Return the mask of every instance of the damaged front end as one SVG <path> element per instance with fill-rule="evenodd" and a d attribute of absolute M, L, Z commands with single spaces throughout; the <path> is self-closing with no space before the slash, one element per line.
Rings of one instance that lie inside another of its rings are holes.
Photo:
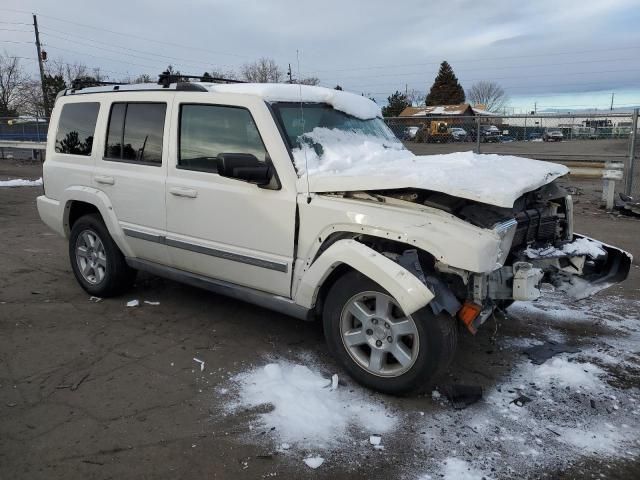
<path fill-rule="evenodd" d="M 499 261 L 500 267 L 487 274 L 474 274 L 470 283 L 470 297 L 474 303 L 482 306 L 480 313 L 467 325 L 472 332 L 487 319 L 495 307 L 505 307 L 514 301 L 531 301 L 541 297 L 541 284 L 550 284 L 558 291 L 565 292 L 568 297 L 574 300 L 581 300 L 624 280 L 629 274 L 632 258 L 628 252 L 573 232 L 573 211 L 571 197 L 556 185 L 550 184 L 527 195 L 520 202 L 520 209 L 514 213 L 513 221 L 507 220 L 496 226 L 498 231 L 508 229 L 508 235 L 502 235 L 501 245 L 511 237 L 510 244 L 503 261 Z"/>
<path fill-rule="evenodd" d="M 414 191 L 378 192 L 385 196 L 421 204 L 445 211 L 474 225 L 493 232 L 499 243 L 494 271 L 484 273 L 465 272 L 437 262 L 435 268 L 461 302 L 457 315 L 472 333 L 490 316 L 496 307 L 504 308 L 514 301 L 531 301 L 540 297 L 542 284 L 548 284 L 575 300 L 583 299 L 626 279 L 630 270 L 632 256 L 625 251 L 573 232 L 573 199 L 556 181 L 521 196 L 510 209 L 470 201 L 435 192 Z"/>

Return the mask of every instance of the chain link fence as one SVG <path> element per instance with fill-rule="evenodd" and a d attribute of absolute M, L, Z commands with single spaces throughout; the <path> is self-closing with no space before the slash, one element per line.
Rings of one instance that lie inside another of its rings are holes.
<path fill-rule="evenodd" d="M 604 113 L 584 115 L 557 114 L 507 115 L 435 115 L 385 118 L 385 122 L 402 142 L 417 155 L 441 154 L 472 150 L 478 153 L 490 153 L 519 156 L 563 163 L 593 177 L 601 176 L 605 166 L 624 164 L 626 176 L 617 189 L 640 197 L 640 161 L 638 154 L 640 141 L 635 141 L 638 134 L 636 113 Z"/>

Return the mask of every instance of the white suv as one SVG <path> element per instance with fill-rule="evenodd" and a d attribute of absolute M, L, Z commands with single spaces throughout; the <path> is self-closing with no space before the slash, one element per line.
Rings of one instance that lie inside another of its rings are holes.
<path fill-rule="evenodd" d="M 383 122 L 378 105 L 363 97 L 336 90 L 297 85 L 176 83 L 125 85 L 67 90 L 59 95 L 52 115 L 44 171 L 45 195 L 37 199 L 39 214 L 46 224 L 68 239 L 71 264 L 78 283 L 91 295 L 107 297 L 123 292 L 133 283 L 138 269 L 231 296 L 303 319 L 322 318 L 329 349 L 357 382 L 388 393 L 402 393 L 427 389 L 454 356 L 459 324 L 474 332 L 496 308 L 540 296 L 539 283 L 550 282 L 577 298 L 589 295 L 627 277 L 632 257 L 624 252 L 573 233 L 571 198 L 554 180 L 568 172 L 564 166 L 518 158 L 466 153 L 419 157 L 407 152 Z"/>

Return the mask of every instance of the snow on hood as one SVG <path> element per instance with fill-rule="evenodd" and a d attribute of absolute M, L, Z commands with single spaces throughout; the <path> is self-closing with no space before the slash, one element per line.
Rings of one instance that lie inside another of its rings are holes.
<path fill-rule="evenodd" d="M 371 119 L 382 116 L 380 108 L 376 103 L 362 96 L 342 91 L 322 87 L 292 84 L 277 84 L 273 83 L 261 84 L 241 83 L 237 84 L 209 84 L 205 86 L 212 92 L 227 93 L 238 93 L 256 95 L 267 101 L 274 102 L 280 101 L 285 102 L 308 102 L 327 103 L 335 109 L 363 120 Z"/>
<path fill-rule="evenodd" d="M 300 176 L 299 189 L 306 192 L 307 186 L 305 171 L 309 172 L 309 191 L 316 192 L 375 190 L 410 188 L 430 190 L 501 207 L 511 208 L 516 200 L 525 193 L 536 189 L 568 173 L 568 168 L 557 164 L 513 156 L 489 154 L 476 154 L 470 151 L 439 155 L 417 156 L 405 149 L 400 142 L 386 141 L 381 138 L 354 132 L 322 128 L 317 128 L 305 135 L 306 143 L 300 148 L 293 150 L 295 165 Z M 322 147 L 314 149 L 314 144 Z"/>

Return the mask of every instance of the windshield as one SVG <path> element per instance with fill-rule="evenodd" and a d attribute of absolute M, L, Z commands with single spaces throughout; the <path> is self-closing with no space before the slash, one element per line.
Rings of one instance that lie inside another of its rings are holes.
<path fill-rule="evenodd" d="M 334 129 L 362 134 L 375 137 L 379 139 L 393 143 L 399 143 L 398 139 L 386 125 L 382 119 L 378 118 L 363 120 L 334 109 L 330 105 L 317 103 L 275 103 L 274 109 L 285 132 L 289 145 L 292 149 L 300 148 L 303 135 L 310 133 L 317 128 Z"/>
<path fill-rule="evenodd" d="M 388 161 L 413 155 L 406 149 L 381 118 L 363 120 L 335 109 L 327 104 L 317 103 L 274 103 L 273 107 L 293 154 L 294 165 L 299 175 L 341 170 L 353 165 L 365 166 Z"/>

